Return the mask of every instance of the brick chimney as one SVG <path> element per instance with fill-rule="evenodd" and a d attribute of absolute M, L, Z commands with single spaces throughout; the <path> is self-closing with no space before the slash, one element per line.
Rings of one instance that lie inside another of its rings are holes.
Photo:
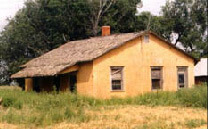
<path fill-rule="evenodd" d="M 109 36 L 110 34 L 110 26 L 102 26 L 102 36 Z"/>

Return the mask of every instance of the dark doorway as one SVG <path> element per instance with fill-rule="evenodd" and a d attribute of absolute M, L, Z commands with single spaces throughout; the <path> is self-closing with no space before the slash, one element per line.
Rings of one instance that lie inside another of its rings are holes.
<path fill-rule="evenodd" d="M 54 79 L 54 83 L 56 87 L 56 91 L 59 91 L 60 89 L 60 76 L 56 76 Z"/>
<path fill-rule="evenodd" d="M 25 88 L 25 78 L 19 78 L 15 80 L 17 81 L 17 82 L 24 92 Z"/>
<path fill-rule="evenodd" d="M 40 92 L 40 78 L 36 77 L 34 77 L 33 80 L 33 91 Z"/>
<path fill-rule="evenodd" d="M 70 87 L 69 88 L 71 92 L 76 92 L 77 86 L 76 87 L 77 83 L 77 78 L 76 74 L 72 74 L 74 75 L 70 75 Z"/>

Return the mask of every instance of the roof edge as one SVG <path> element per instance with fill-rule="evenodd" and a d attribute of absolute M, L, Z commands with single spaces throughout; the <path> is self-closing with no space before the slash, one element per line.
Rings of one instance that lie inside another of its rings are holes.
<path fill-rule="evenodd" d="M 146 31 L 146 33 L 149 33 L 155 36 L 161 40 L 165 42 L 172 47 L 181 52 L 185 55 L 194 60 L 194 65 L 195 65 L 201 60 L 199 59 L 194 57 L 188 53 L 183 50 L 178 48 L 174 45 L 165 39 L 154 32 L 152 31 Z"/>

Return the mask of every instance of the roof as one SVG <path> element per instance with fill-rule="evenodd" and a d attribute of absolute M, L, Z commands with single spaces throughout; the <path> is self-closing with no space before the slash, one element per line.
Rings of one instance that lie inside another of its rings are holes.
<path fill-rule="evenodd" d="M 11 78 L 21 78 L 32 77 L 49 76 L 53 76 L 60 73 L 60 72 L 69 67 L 72 66 L 76 65 L 78 63 L 84 62 L 91 61 L 99 57 L 113 49 L 117 48 L 129 41 L 133 40 L 141 35 L 148 33 L 142 30 L 142 32 L 136 33 L 131 33 L 115 34 L 108 36 L 101 36 L 95 37 L 88 39 L 76 41 L 71 41 L 59 47 L 48 52 L 37 58 L 35 58 L 25 64 L 23 69 L 21 70 L 17 73 L 12 75 Z M 173 45 L 170 43 L 166 41 L 166 44 L 167 43 L 176 49 L 180 50 L 182 52 L 186 55 L 194 59 L 194 58 L 189 55 L 183 51 L 177 48 Z M 150 32 L 148 32 L 149 33 L 151 33 L 155 35 L 162 40 L 165 40 L 161 38 L 154 33 Z"/>
<path fill-rule="evenodd" d="M 208 76 L 207 66 L 208 66 L 207 64 L 208 58 L 201 58 L 201 59 L 196 65 L 194 68 L 194 72 L 195 76 Z"/>

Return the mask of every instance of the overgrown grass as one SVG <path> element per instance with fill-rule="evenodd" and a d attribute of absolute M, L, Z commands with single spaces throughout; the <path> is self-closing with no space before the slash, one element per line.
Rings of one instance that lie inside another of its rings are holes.
<path fill-rule="evenodd" d="M 192 120 L 187 120 L 185 123 L 185 125 L 189 128 L 195 128 L 203 125 L 206 124 L 206 123 L 207 122 L 202 119 L 190 119 Z"/>
<path fill-rule="evenodd" d="M 92 109 L 103 106 L 116 105 L 144 105 L 155 106 L 159 105 L 164 106 L 175 106 L 198 107 L 207 108 L 207 85 L 202 85 L 200 86 L 196 86 L 193 88 L 180 90 L 176 92 L 164 92 L 160 91 L 152 93 L 147 93 L 143 95 L 134 97 L 129 97 L 124 99 L 118 98 L 114 98 L 106 100 L 96 99 L 88 97 L 80 96 L 75 94 L 65 93 L 55 93 L 57 92 L 49 93 L 44 93 L 26 92 L 18 90 L 8 90 L 0 89 L 0 97 L 3 100 L 1 105 L 3 110 L 0 110 L 0 122 L 4 122 L 16 124 L 30 124 L 32 123 L 38 126 L 45 126 L 65 121 L 72 122 L 88 122 L 93 117 L 84 113 L 88 109 Z"/>

